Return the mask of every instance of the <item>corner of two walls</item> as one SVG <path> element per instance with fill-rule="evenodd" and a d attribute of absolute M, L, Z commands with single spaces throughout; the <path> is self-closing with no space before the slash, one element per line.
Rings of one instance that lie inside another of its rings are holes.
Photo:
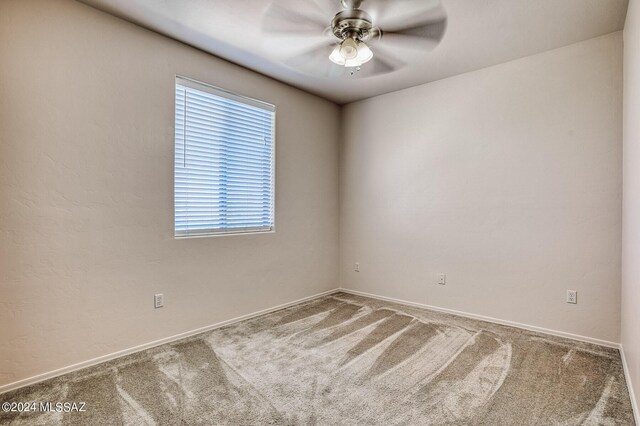
<path fill-rule="evenodd" d="M 640 118 L 640 5 L 637 0 L 630 0 L 624 32 L 624 104 L 623 147 L 624 151 L 623 174 L 624 183 L 623 210 L 622 284 L 621 342 L 626 361 L 631 388 L 635 391 L 636 415 L 640 416 L 637 408 L 640 404 Z"/>
<path fill-rule="evenodd" d="M 622 108 L 622 32 L 618 32 L 510 62 L 343 106 L 343 123 L 340 153 L 340 281 L 343 288 L 499 319 L 610 342 L 619 342 L 620 324 Z M 565 303 L 566 290 L 578 290 L 578 304 Z M 437 273 L 447 273 L 446 285 L 437 285 Z M 360 263 L 360 272 L 354 272 L 354 262 Z"/>

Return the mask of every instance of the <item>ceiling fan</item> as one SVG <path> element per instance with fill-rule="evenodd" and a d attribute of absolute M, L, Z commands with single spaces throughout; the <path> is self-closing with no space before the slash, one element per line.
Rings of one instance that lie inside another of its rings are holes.
<path fill-rule="evenodd" d="M 335 12 L 337 0 L 309 0 L 303 4 L 300 0 L 285 4 L 280 0 L 274 0 L 264 16 L 263 31 L 267 40 L 272 42 L 270 51 L 274 51 L 290 66 L 308 74 L 331 77 L 343 74 L 369 76 L 391 72 L 424 57 L 423 53 L 436 47 L 444 35 L 447 21 L 446 14 L 439 0 L 340 0 L 341 11 Z"/>

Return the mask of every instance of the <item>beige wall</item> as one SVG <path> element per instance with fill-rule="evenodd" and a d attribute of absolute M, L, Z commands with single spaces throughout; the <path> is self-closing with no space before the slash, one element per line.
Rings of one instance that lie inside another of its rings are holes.
<path fill-rule="evenodd" d="M 0 262 L 0 385 L 89 359 L 325 291 L 337 287 L 338 211 L 338 135 L 340 109 L 336 105 L 74 2 L 62 0 L 0 1 Z M 173 152 L 174 78 L 177 73 L 277 105 L 277 233 L 271 234 L 187 239 L 173 239 Z M 153 293 L 165 293 L 165 308 L 153 310 Z"/>
<path fill-rule="evenodd" d="M 630 0 L 624 33 L 624 66 L 623 149 L 624 153 L 623 172 L 624 187 L 623 218 L 622 283 L 622 328 L 621 339 L 633 388 L 636 394 L 636 403 L 640 406 L 640 5 L 637 0 Z"/>
<path fill-rule="evenodd" d="M 342 287 L 615 342 L 619 341 L 620 317 L 622 54 L 621 33 L 616 33 L 478 71 L 354 103 L 344 107 L 341 164 L 341 283 Z M 565 304 L 566 289 L 578 289 L 578 305 Z M 441 287 L 435 283 L 439 272 L 447 273 L 447 284 Z M 360 272 L 354 272 L 353 263 L 360 262 Z"/>
<path fill-rule="evenodd" d="M 335 288 L 339 277 L 343 287 L 618 342 L 620 325 L 621 155 L 621 37 L 618 33 L 467 74 L 348 105 L 342 109 L 343 145 L 339 163 L 340 109 L 333 104 L 69 0 L 64 0 L 0 1 L 0 283 L 0 385 Z M 174 240 L 172 236 L 173 84 L 177 73 L 277 104 L 277 234 Z M 630 260 L 625 265 L 623 341 L 638 388 L 640 335 L 634 313 L 638 311 L 640 269 Z M 640 236 L 630 218 L 639 216 L 634 185 L 627 183 L 625 259 L 638 258 Z M 638 67 L 637 54 L 627 52 L 626 115 L 637 116 L 631 71 Z M 632 153 L 639 128 L 627 119 L 625 149 Z M 634 156 L 625 159 L 625 179 L 636 182 Z M 566 288 L 579 290 L 579 304 L 564 304 Z M 154 311 L 151 295 L 164 292 L 166 307 Z M 634 25 L 628 22 L 625 39 L 638 41 Z M 447 286 L 435 285 L 437 272 L 447 272 Z M 341 264 L 338 268 L 338 214 L 340 210 Z M 353 262 L 360 262 L 361 272 L 353 272 Z"/>

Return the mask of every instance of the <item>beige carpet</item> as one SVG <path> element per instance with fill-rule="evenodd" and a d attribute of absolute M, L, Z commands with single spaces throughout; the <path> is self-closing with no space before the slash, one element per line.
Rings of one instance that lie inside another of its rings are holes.
<path fill-rule="evenodd" d="M 502 326 L 346 294 L 340 293 L 73 373 L 0 396 L 0 401 L 73 401 L 86 403 L 85 413 L 0 413 L 0 423 L 12 425 L 146 425 L 267 425 L 634 425 L 619 354 L 616 350 Z"/>

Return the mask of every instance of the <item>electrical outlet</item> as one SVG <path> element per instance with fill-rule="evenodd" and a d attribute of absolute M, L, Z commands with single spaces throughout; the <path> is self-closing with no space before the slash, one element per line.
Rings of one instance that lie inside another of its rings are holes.
<path fill-rule="evenodd" d="M 155 294 L 154 297 L 154 307 L 156 308 L 160 308 L 164 306 L 163 299 L 163 294 Z"/>
<path fill-rule="evenodd" d="M 566 303 L 575 304 L 577 304 L 577 291 L 575 290 L 567 290 L 566 301 Z"/>
<path fill-rule="evenodd" d="M 443 285 L 447 284 L 446 283 L 446 274 L 444 273 L 440 273 L 438 276 L 438 284 Z"/>
<path fill-rule="evenodd" d="M 360 270 L 360 265 L 357 261 L 354 266 L 354 270 L 355 272 L 359 272 Z"/>

